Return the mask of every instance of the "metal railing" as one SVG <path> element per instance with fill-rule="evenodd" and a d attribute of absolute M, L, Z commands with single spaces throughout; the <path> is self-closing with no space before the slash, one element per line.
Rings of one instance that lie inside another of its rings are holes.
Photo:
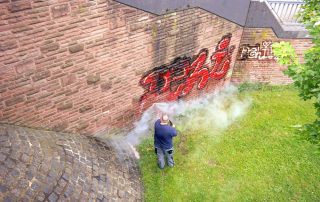
<path fill-rule="evenodd" d="M 299 22 L 298 15 L 297 17 L 298 12 L 302 10 L 301 6 L 305 3 L 304 2 L 300 0 L 293 0 L 289 1 L 283 0 L 267 0 L 266 2 L 268 3 L 274 12 L 284 24 L 296 24 L 296 25 L 300 24 Z"/>

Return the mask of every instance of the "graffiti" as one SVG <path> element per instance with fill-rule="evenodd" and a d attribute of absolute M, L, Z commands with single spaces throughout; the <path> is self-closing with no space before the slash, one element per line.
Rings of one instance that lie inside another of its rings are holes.
<path fill-rule="evenodd" d="M 262 60 L 270 60 L 275 59 L 277 58 L 273 55 L 272 48 L 272 42 L 270 41 L 263 41 L 261 45 L 258 42 L 256 45 L 250 46 L 249 44 L 245 44 L 240 47 L 239 51 L 239 55 L 238 59 L 241 60 L 253 59 Z"/>
<path fill-rule="evenodd" d="M 177 100 L 189 94 L 195 85 L 199 91 L 207 85 L 209 79 L 214 79 L 219 80 L 225 77 L 230 67 L 232 53 L 236 46 L 230 46 L 231 34 L 227 34 L 220 40 L 210 58 L 209 64 L 206 63 L 208 56 L 208 49 L 202 49 L 194 59 L 187 57 L 177 57 L 172 63 L 153 68 L 153 69 L 145 74 L 140 81 L 141 86 L 145 89 L 145 93 L 141 96 L 140 101 L 142 101 L 153 96 L 157 96 L 162 93 L 169 92 L 166 98 L 169 101 Z"/>

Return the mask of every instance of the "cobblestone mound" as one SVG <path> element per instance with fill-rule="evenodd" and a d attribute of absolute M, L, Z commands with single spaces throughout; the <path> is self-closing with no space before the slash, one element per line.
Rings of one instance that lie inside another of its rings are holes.
<path fill-rule="evenodd" d="M 120 142 L 109 141 L 103 142 L 93 138 L 75 134 L 69 134 L 43 131 L 20 127 L 7 125 L 0 125 L 0 201 L 111 201 L 142 201 L 142 185 L 140 181 L 140 175 L 137 163 L 130 148 Z"/>

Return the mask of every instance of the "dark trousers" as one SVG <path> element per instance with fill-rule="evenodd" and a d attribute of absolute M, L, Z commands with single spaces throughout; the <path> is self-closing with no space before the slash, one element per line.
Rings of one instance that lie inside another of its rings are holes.
<path fill-rule="evenodd" d="M 173 148 L 172 148 L 168 150 L 164 150 L 158 147 L 157 148 L 156 146 L 155 151 L 157 155 L 158 160 L 158 164 L 159 168 L 163 169 L 165 165 L 165 159 L 166 157 L 167 161 L 168 166 L 172 167 L 174 166 L 173 153 Z"/>

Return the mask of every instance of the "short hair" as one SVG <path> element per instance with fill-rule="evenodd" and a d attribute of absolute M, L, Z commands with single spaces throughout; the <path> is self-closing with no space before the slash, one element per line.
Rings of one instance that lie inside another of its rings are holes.
<path fill-rule="evenodd" d="M 169 118 L 167 114 L 162 114 L 161 119 L 162 122 L 168 122 L 169 120 Z"/>

